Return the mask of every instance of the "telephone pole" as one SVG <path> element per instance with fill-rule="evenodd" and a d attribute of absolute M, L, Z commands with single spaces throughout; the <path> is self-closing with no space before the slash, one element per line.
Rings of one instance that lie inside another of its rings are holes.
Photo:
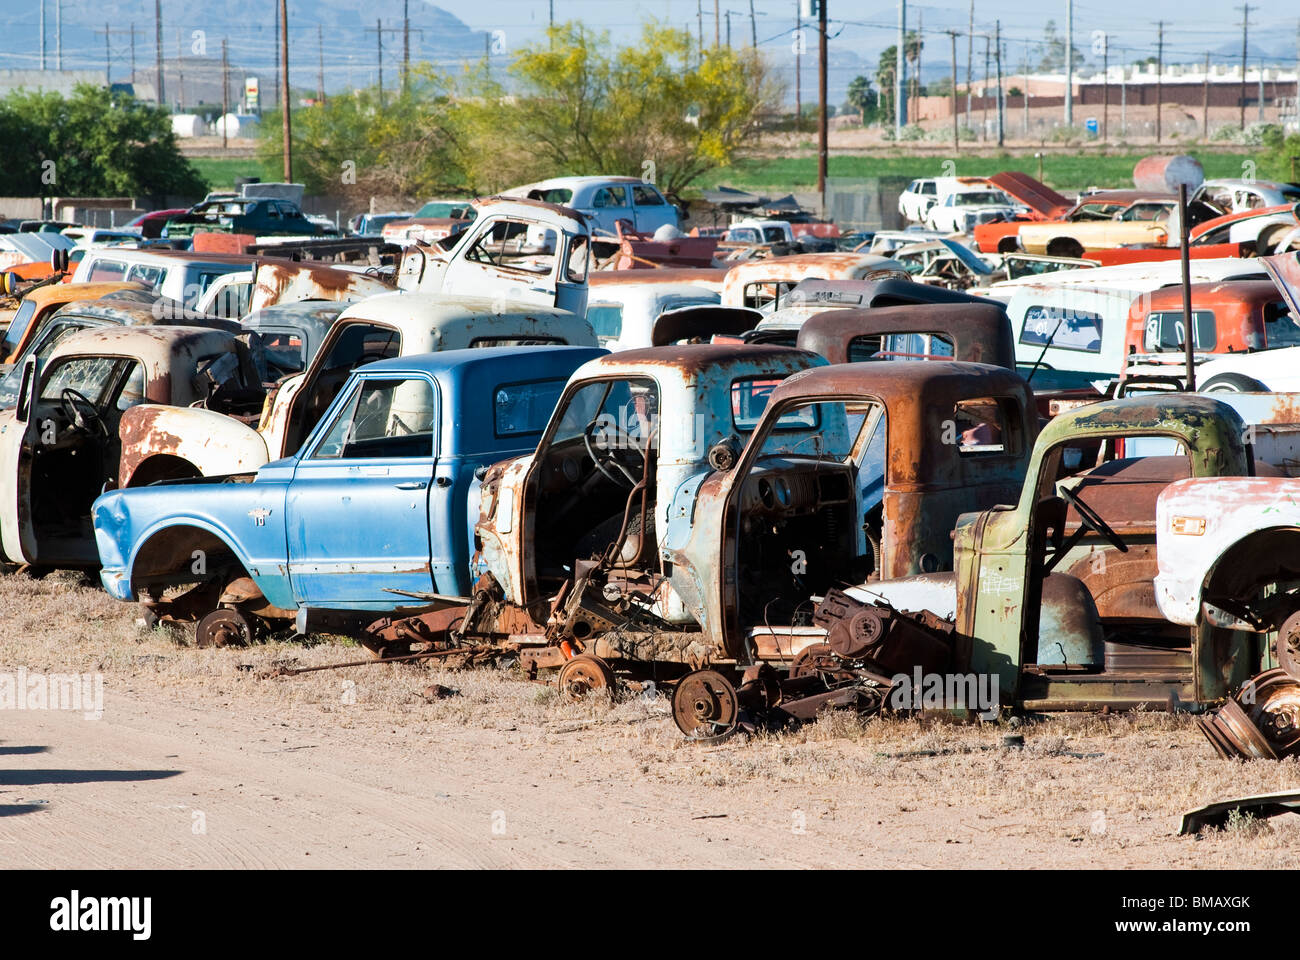
<path fill-rule="evenodd" d="M 1240 116 L 1239 121 L 1241 129 L 1245 129 L 1246 76 L 1248 41 L 1248 24 L 1249 12 L 1251 8 L 1249 4 L 1234 7 L 1243 11 L 1242 36 L 1241 71 L 1239 98 Z"/>
<path fill-rule="evenodd" d="M 156 50 L 156 73 L 157 101 L 159 106 L 166 106 L 165 83 L 163 65 L 163 38 L 161 12 L 161 0 L 155 0 L 155 28 Z M 59 40 L 59 68 L 62 69 L 61 58 L 61 34 Z M 56 15 L 61 9 L 61 0 L 56 0 Z"/>
<path fill-rule="evenodd" d="M 753 0 L 749 0 L 749 4 L 751 25 L 751 47 L 756 50 L 757 48 L 757 38 L 756 17 Z"/>
<path fill-rule="evenodd" d="M 276 60 L 274 87 L 274 97 L 278 102 L 281 84 L 281 71 L 282 69 L 280 57 L 281 48 L 280 37 L 280 23 L 277 10 L 277 14 L 273 17 L 274 23 L 274 44 Z"/>
<path fill-rule="evenodd" d="M 1002 55 L 1000 35 L 1000 20 L 995 20 L 995 46 L 996 54 L 995 58 L 997 75 L 997 141 L 999 146 L 1004 145 L 1004 129 L 1005 131 L 1003 88 L 1001 63 Z"/>
<path fill-rule="evenodd" d="M 318 102 L 323 103 L 325 99 L 324 84 L 323 45 L 323 30 L 322 25 L 318 23 L 318 98 Z"/>
<path fill-rule="evenodd" d="M 895 124 L 896 140 L 901 138 L 902 129 L 907 124 L 906 81 L 906 60 L 905 56 L 906 36 L 906 0 L 899 0 L 898 36 L 896 50 L 895 79 Z"/>
<path fill-rule="evenodd" d="M 1205 55 L 1205 65 L 1203 84 L 1202 123 L 1203 138 L 1208 141 L 1210 136 L 1208 126 L 1209 89 L 1210 59 L 1211 54 L 1208 50 Z"/>
<path fill-rule="evenodd" d="M 409 6 L 409 0 L 403 0 L 403 53 L 402 76 L 402 90 L 403 94 L 407 93 L 409 85 L 410 33 Z"/>
<path fill-rule="evenodd" d="M 966 76 L 967 83 L 966 88 L 966 123 L 967 127 L 971 126 L 973 63 L 974 17 L 974 0 L 971 0 L 969 10 L 968 35 L 968 56 Z"/>
<path fill-rule="evenodd" d="M 714 0 L 715 28 L 715 50 L 721 46 L 721 17 L 719 4 L 719 0 Z"/>
<path fill-rule="evenodd" d="M 985 40 L 985 69 L 982 90 L 982 121 L 981 140 L 987 140 L 988 120 L 988 99 L 987 92 L 990 70 L 990 45 L 991 39 L 986 32 L 983 36 Z"/>
<path fill-rule="evenodd" d="M 801 10 L 799 6 L 800 0 L 796 0 L 795 43 L 795 94 L 796 98 L 795 127 L 797 133 L 801 128 L 801 49 L 803 44 Z"/>
<path fill-rule="evenodd" d="M 280 45 L 280 57 L 283 68 L 281 79 L 283 159 L 283 173 L 285 182 L 289 183 L 293 182 L 292 171 L 292 148 L 288 46 L 287 0 L 279 0 Z"/>
<path fill-rule="evenodd" d="M 1156 128 L 1155 132 L 1157 145 L 1162 140 L 1162 84 L 1163 62 L 1163 21 L 1158 21 L 1157 65 L 1156 74 Z"/>
<path fill-rule="evenodd" d="M 1108 33 L 1103 32 L 1102 37 L 1103 71 L 1103 113 L 1101 131 L 1101 136 L 1103 143 L 1107 141 L 1108 135 L 1109 84 L 1108 79 L 1108 46 L 1109 38 Z"/>
<path fill-rule="evenodd" d="M 1067 0 L 1066 40 L 1065 47 L 1065 85 L 1064 122 L 1066 127 L 1073 127 L 1073 0 Z"/>
<path fill-rule="evenodd" d="M 228 119 L 230 114 L 228 97 L 229 89 L 229 75 L 228 44 L 227 37 L 222 37 L 222 141 L 223 151 L 228 145 Z"/>
<path fill-rule="evenodd" d="M 382 38 L 385 33 L 396 34 L 402 32 L 400 28 L 383 28 L 381 19 L 377 19 L 375 28 L 366 28 L 366 32 L 374 32 L 376 36 L 378 72 L 378 94 L 380 108 L 384 106 L 383 54 Z M 485 62 L 490 57 L 491 49 L 491 39 L 489 34 L 485 34 Z"/>
<path fill-rule="evenodd" d="M 947 31 L 950 38 L 952 79 L 951 104 L 953 119 L 952 123 L 953 141 L 954 151 L 959 148 L 959 128 L 957 82 L 957 68 L 956 49 L 957 33 L 954 29 Z"/>
<path fill-rule="evenodd" d="M 818 84 L 819 105 L 818 110 L 818 189 L 821 199 L 823 216 L 826 209 L 826 181 L 828 165 L 828 128 L 827 105 L 828 98 L 827 85 L 827 28 L 828 24 L 827 7 L 828 0 L 817 0 L 818 14 L 819 47 Z"/>

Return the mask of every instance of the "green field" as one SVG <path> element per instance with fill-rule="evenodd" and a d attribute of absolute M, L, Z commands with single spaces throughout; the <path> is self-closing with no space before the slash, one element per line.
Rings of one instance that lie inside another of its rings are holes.
<path fill-rule="evenodd" d="M 192 157 L 188 159 L 207 183 L 210 190 L 233 188 L 236 177 L 245 176 L 259 177 L 264 180 L 279 180 L 278 171 L 266 171 L 256 157 Z"/>
<path fill-rule="evenodd" d="M 957 157 L 954 171 L 944 166 L 950 158 L 940 155 L 830 156 L 828 166 L 829 177 L 860 178 L 883 176 L 920 177 L 953 173 L 957 175 L 984 176 L 1007 170 L 1021 171 L 1037 177 L 1039 160 L 1031 154 L 1017 156 Z M 1099 187 L 1116 189 L 1131 188 L 1133 169 L 1139 160 L 1154 150 L 1141 153 L 1108 154 L 1053 153 L 1043 157 L 1043 181 L 1061 191 Z M 788 190 L 816 188 L 816 156 L 749 159 L 712 172 L 699 181 L 700 185 L 710 187 L 720 184 L 747 189 Z M 1243 162 L 1254 157 L 1248 153 L 1209 153 L 1195 154 L 1201 162 L 1208 178 L 1243 177 Z"/>

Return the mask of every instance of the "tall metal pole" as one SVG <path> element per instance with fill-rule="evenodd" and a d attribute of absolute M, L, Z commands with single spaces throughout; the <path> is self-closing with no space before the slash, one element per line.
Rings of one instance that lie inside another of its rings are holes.
<path fill-rule="evenodd" d="M 381 17 L 377 22 L 376 32 L 377 48 L 378 92 L 379 104 L 382 110 L 384 104 L 384 94 L 383 71 L 382 35 L 383 31 Z M 490 55 L 490 46 L 485 42 L 485 61 Z M 489 39 L 485 35 L 485 41 Z"/>
<path fill-rule="evenodd" d="M 997 141 L 999 146 L 1004 145 L 1005 118 L 1001 61 L 1000 20 L 995 20 L 995 40 L 997 83 Z"/>
<path fill-rule="evenodd" d="M 819 61 L 818 68 L 818 191 L 821 197 L 823 216 L 826 208 L 826 181 L 828 166 L 828 121 L 827 108 L 828 104 L 827 63 L 827 28 L 828 24 L 827 5 L 828 0 L 818 0 Z"/>
<path fill-rule="evenodd" d="M 1202 136 L 1207 142 L 1209 139 L 1208 118 L 1209 96 L 1210 85 L 1209 81 L 1210 71 L 1210 53 L 1208 50 L 1205 55 L 1205 64 L 1203 84 L 1202 123 Z"/>
<path fill-rule="evenodd" d="M 988 91 L 990 67 L 990 37 L 986 32 L 984 36 L 985 42 L 985 64 L 984 79 L 982 87 L 982 121 L 981 140 L 987 139 L 988 123 Z"/>
<path fill-rule="evenodd" d="M 292 140 L 290 106 L 290 94 L 288 45 L 287 0 L 279 0 L 279 15 L 281 42 L 280 56 L 283 67 L 281 82 L 283 155 L 283 171 L 285 183 L 293 183 L 292 166 Z"/>
<path fill-rule="evenodd" d="M 956 48 L 957 32 L 953 30 L 946 31 L 950 37 L 951 55 L 952 85 L 951 95 L 953 146 L 955 152 L 959 147 L 959 128 L 957 82 L 957 71 Z"/>
<path fill-rule="evenodd" d="M 324 84 L 323 43 L 323 30 L 322 25 L 318 23 L 318 101 L 323 103 L 325 99 Z"/>
<path fill-rule="evenodd" d="M 719 0 L 714 0 L 715 28 L 715 50 L 721 46 L 721 18 Z"/>
<path fill-rule="evenodd" d="M 756 17 L 753 0 L 749 0 L 749 4 L 751 25 L 751 48 L 757 49 L 757 40 Z"/>
<path fill-rule="evenodd" d="M 111 86 L 111 22 L 106 21 L 105 26 L 105 55 L 106 77 L 106 85 Z"/>
<path fill-rule="evenodd" d="M 1156 141 L 1158 145 L 1162 138 L 1162 105 L 1163 101 L 1162 92 L 1163 57 L 1163 21 L 1158 21 L 1157 65 L 1156 70 Z"/>
<path fill-rule="evenodd" d="M 230 112 L 228 99 L 229 83 L 229 70 L 227 38 L 222 37 L 222 145 L 224 151 L 228 145 L 228 120 Z"/>
<path fill-rule="evenodd" d="M 1067 0 L 1066 36 L 1065 53 L 1065 82 L 1064 123 L 1066 127 L 1073 127 L 1073 0 Z"/>
<path fill-rule="evenodd" d="M 906 64 L 905 54 L 906 36 L 906 0 L 899 0 L 898 36 L 896 50 L 895 81 L 895 127 L 896 139 L 901 137 L 902 129 L 907 124 L 906 90 L 905 84 Z"/>
<path fill-rule="evenodd" d="M 403 53 L 402 76 L 402 93 L 406 93 L 408 89 L 408 81 L 410 50 L 410 43 L 409 0 L 403 0 Z"/>
<path fill-rule="evenodd" d="M 1190 271 L 1189 236 L 1187 190 L 1187 183 L 1180 183 L 1179 190 L 1181 279 L 1182 278 L 1184 324 L 1184 340 L 1187 392 L 1195 392 L 1195 368 L 1194 364 L 1195 334 L 1193 321 Z"/>
<path fill-rule="evenodd" d="M 167 103 L 165 91 L 165 80 L 163 66 L 163 38 L 161 12 L 161 0 L 155 0 L 155 28 L 156 50 L 156 73 L 157 101 L 159 106 L 163 106 Z M 56 0 L 56 14 L 61 7 L 61 0 Z M 61 36 L 59 46 L 61 50 Z M 59 56 L 61 62 L 61 51 Z"/>
<path fill-rule="evenodd" d="M 795 94 L 796 98 L 795 127 L 797 133 L 801 128 L 801 49 L 803 45 L 802 40 L 802 22 L 799 4 L 800 0 L 796 0 L 795 41 Z"/>
<path fill-rule="evenodd" d="M 725 34 L 726 38 L 726 46 L 729 50 L 731 47 L 731 25 L 730 20 L 731 12 L 729 8 L 724 14 L 726 26 Z"/>
<path fill-rule="evenodd" d="M 1108 78 L 1108 44 L 1109 38 L 1108 33 L 1103 33 L 1102 37 L 1103 55 L 1103 112 L 1101 132 L 1102 141 L 1106 142 L 1108 138 L 1109 83 Z"/>
<path fill-rule="evenodd" d="M 1239 120 L 1241 130 L 1245 129 L 1246 76 L 1248 40 L 1248 20 L 1250 5 L 1246 4 L 1237 8 L 1243 11 L 1242 36 L 1241 71 L 1239 98 L 1240 115 Z"/>
<path fill-rule="evenodd" d="M 968 30 L 968 56 L 966 76 L 966 124 L 969 129 L 971 125 L 972 95 L 973 67 L 974 14 L 975 0 L 970 0 Z"/>

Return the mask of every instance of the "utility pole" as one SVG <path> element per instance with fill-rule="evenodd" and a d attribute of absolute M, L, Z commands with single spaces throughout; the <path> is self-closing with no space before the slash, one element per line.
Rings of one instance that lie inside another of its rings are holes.
<path fill-rule="evenodd" d="M 322 25 L 318 23 L 318 92 L 318 102 L 323 103 L 325 99 L 324 84 L 323 45 L 323 30 Z"/>
<path fill-rule="evenodd" d="M 228 100 L 229 80 L 228 42 L 226 37 L 222 37 L 222 146 L 224 151 L 228 145 L 228 130 L 229 104 Z"/>
<path fill-rule="evenodd" d="M 968 30 L 968 55 L 966 77 L 967 82 L 966 89 L 966 124 L 969 129 L 971 125 L 973 62 L 974 18 L 974 0 L 970 0 Z"/>
<path fill-rule="evenodd" d="M 726 27 L 726 45 L 729 50 L 731 47 L 731 24 L 730 22 L 731 10 L 727 9 L 724 14 Z"/>
<path fill-rule="evenodd" d="M 155 0 L 156 79 L 157 93 L 157 101 L 159 106 L 165 106 L 167 102 L 165 92 L 165 81 L 163 67 L 163 38 L 161 12 L 161 0 Z M 61 0 L 56 0 L 56 14 L 61 8 Z M 61 50 L 61 36 L 58 44 Z M 60 53 L 60 70 L 61 68 L 61 52 Z"/>
<path fill-rule="evenodd" d="M 795 129 L 798 133 L 801 128 L 801 49 L 803 45 L 802 24 L 800 5 L 800 0 L 796 0 L 795 41 L 795 92 L 796 98 Z"/>
<path fill-rule="evenodd" d="M 368 32 L 376 32 L 378 75 L 378 88 L 379 104 L 382 109 L 384 105 L 383 54 L 382 36 L 386 33 L 395 34 L 402 32 L 400 28 L 383 28 L 381 19 L 377 19 L 375 28 L 366 28 Z M 490 72 L 491 34 L 484 34 L 485 46 L 485 63 Z"/>
<path fill-rule="evenodd" d="M 1158 21 L 1157 65 L 1156 72 L 1156 143 L 1160 144 L 1162 137 L 1162 84 L 1163 62 L 1163 21 Z"/>
<path fill-rule="evenodd" d="M 818 92 L 819 99 L 818 114 L 818 150 L 818 189 L 821 199 L 823 217 L 826 211 L 826 181 L 828 165 L 827 66 L 827 28 L 828 24 L 827 5 L 828 0 L 817 0 L 819 37 Z"/>
<path fill-rule="evenodd" d="M 402 77 L 402 90 L 404 95 L 408 89 L 409 60 L 410 56 L 410 42 L 409 0 L 403 0 L 403 54 Z M 550 10 L 551 18 L 553 24 L 553 3 Z"/>
<path fill-rule="evenodd" d="M 282 71 L 280 56 L 281 49 L 280 36 L 280 24 L 277 7 L 276 15 L 273 17 L 274 23 L 275 37 L 274 42 L 276 61 L 274 88 L 274 97 L 278 102 L 281 84 L 281 69 Z"/>
<path fill-rule="evenodd" d="M 1103 68 L 1103 112 L 1101 132 L 1101 136 L 1103 143 L 1107 141 L 1108 137 L 1109 84 L 1108 79 L 1108 33 L 1103 32 L 1102 38 Z"/>
<path fill-rule="evenodd" d="M 920 116 L 921 76 L 922 76 L 921 63 L 924 31 L 923 26 L 923 8 L 918 8 L 918 28 L 917 63 L 912 80 L 913 88 L 913 108 L 909 113 L 913 118 L 913 122 L 919 122 Z"/>
<path fill-rule="evenodd" d="M 756 17 L 753 0 L 749 0 L 749 4 L 751 25 L 751 47 L 756 50 L 757 48 L 757 40 Z"/>
<path fill-rule="evenodd" d="M 698 43 L 698 58 L 702 63 L 703 55 L 702 1 L 702 0 L 697 0 L 697 21 Z"/>
<path fill-rule="evenodd" d="M 131 78 L 132 85 L 135 81 L 136 61 L 136 55 L 135 40 L 136 30 L 133 22 L 130 27 L 130 56 Z"/>
<path fill-rule="evenodd" d="M 280 57 L 283 68 L 281 80 L 283 159 L 283 173 L 285 182 L 292 183 L 292 143 L 290 101 L 290 81 L 289 74 L 288 43 L 287 0 L 279 0 L 280 45 Z"/>
<path fill-rule="evenodd" d="M 895 124 L 896 140 L 901 138 L 902 129 L 907 122 L 906 88 L 905 84 L 906 66 L 905 52 L 906 40 L 906 0 L 899 0 L 898 36 L 896 50 L 895 81 Z"/>
<path fill-rule="evenodd" d="M 951 98 L 953 143 L 954 151 L 959 149 L 959 128 L 957 82 L 957 69 L 956 48 L 957 32 L 951 29 L 946 31 L 950 38 L 952 82 Z"/>
<path fill-rule="evenodd" d="M 1023 109 L 1023 135 L 1027 141 L 1029 137 L 1029 102 L 1030 102 L 1028 77 L 1029 75 L 1029 49 L 1027 44 L 1024 51 L 1022 66 L 1022 75 L 1024 82 L 1024 87 L 1022 99 Z"/>
<path fill-rule="evenodd" d="M 1121 63 L 1121 138 L 1127 135 L 1126 112 L 1127 66 L 1123 64 L 1123 48 L 1119 48 Z"/>
<path fill-rule="evenodd" d="M 1210 73 L 1210 51 L 1205 52 L 1205 64 L 1203 84 L 1202 123 L 1203 138 L 1208 142 L 1210 136 L 1208 126 L 1208 115 L 1210 83 L 1209 79 Z"/>
<path fill-rule="evenodd" d="M 1240 116 L 1239 121 L 1241 128 L 1244 132 L 1245 126 L 1246 76 L 1248 40 L 1248 22 L 1250 5 L 1246 4 L 1235 8 L 1243 11 L 1242 36 L 1241 73 L 1239 95 Z"/>
<path fill-rule="evenodd" d="M 715 28 L 715 49 L 719 48 L 721 44 L 721 17 L 720 13 L 719 0 L 714 0 Z"/>
<path fill-rule="evenodd" d="M 1064 123 L 1067 128 L 1073 126 L 1073 0 L 1067 0 L 1066 40 L 1065 47 L 1065 82 Z"/>
<path fill-rule="evenodd" d="M 1004 146 L 1004 107 L 1002 73 L 1001 65 L 1002 57 L 1000 34 L 1000 19 L 995 21 L 995 39 L 997 82 L 997 141 L 999 146 Z"/>
<path fill-rule="evenodd" d="M 981 140 L 987 139 L 988 121 L 988 103 L 987 88 L 989 84 L 990 62 L 990 38 L 988 34 L 984 34 L 985 44 L 985 64 L 984 79 L 982 87 L 982 121 Z"/>

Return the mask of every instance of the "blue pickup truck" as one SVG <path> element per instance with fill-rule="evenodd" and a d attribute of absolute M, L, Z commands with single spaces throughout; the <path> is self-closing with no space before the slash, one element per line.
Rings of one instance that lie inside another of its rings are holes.
<path fill-rule="evenodd" d="M 473 526 L 478 516 L 478 468 L 534 450 L 570 374 L 585 362 L 608 352 L 600 348 L 536 345 L 456 350 L 382 360 L 357 368 L 296 455 L 268 463 L 253 474 L 174 481 L 104 493 L 92 507 L 104 588 L 118 600 L 141 600 L 152 619 L 196 623 L 196 641 L 203 646 L 248 642 L 260 629 L 272 629 L 297 619 L 300 629 L 329 627 L 332 610 L 346 624 L 439 597 L 465 597 L 472 587 Z M 322 611 L 314 622 L 307 611 Z"/>

